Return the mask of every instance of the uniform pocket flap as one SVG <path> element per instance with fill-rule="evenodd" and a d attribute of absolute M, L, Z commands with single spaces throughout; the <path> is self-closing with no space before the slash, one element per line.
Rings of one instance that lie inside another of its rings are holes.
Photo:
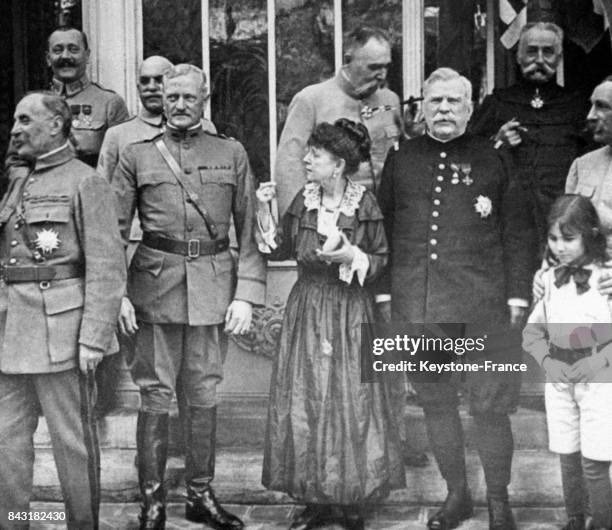
<path fill-rule="evenodd" d="M 73 121 L 71 129 L 74 130 L 95 130 L 97 131 L 103 129 L 105 126 L 105 122 L 101 121 L 93 121 L 89 124 L 81 120 Z"/>
<path fill-rule="evenodd" d="M 207 183 L 228 184 L 232 185 L 235 184 L 235 175 L 234 171 L 230 168 L 210 168 L 198 167 L 202 183 L 206 184 Z"/>
<path fill-rule="evenodd" d="M 579 184 L 576 189 L 576 193 L 587 198 L 592 198 L 594 194 L 595 190 L 595 186 L 587 184 Z"/>
<path fill-rule="evenodd" d="M 26 221 L 29 223 L 50 222 L 67 223 L 70 219 L 71 209 L 70 204 L 26 204 L 25 213 Z"/>
<path fill-rule="evenodd" d="M 131 266 L 136 271 L 142 271 L 147 272 L 156 277 L 159 276 L 164 264 L 164 257 L 161 255 L 156 255 L 137 251 Z"/>
<path fill-rule="evenodd" d="M 64 285 L 56 285 L 46 290 L 43 290 L 43 295 L 45 307 L 45 311 L 47 315 L 52 315 L 83 307 L 84 303 L 84 290 L 83 281 L 79 279 Z"/>
<path fill-rule="evenodd" d="M 168 184 L 177 185 L 177 181 L 173 174 L 169 170 L 168 172 L 160 171 L 143 171 L 138 174 L 138 186 L 151 185 Z"/>

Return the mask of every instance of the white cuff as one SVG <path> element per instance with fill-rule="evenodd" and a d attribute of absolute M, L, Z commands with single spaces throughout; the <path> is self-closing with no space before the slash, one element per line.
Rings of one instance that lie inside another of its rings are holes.
<path fill-rule="evenodd" d="M 353 249 L 354 255 L 351 264 L 346 263 L 342 263 L 339 268 L 339 279 L 349 284 L 351 283 L 355 272 L 357 272 L 357 277 L 360 284 L 362 287 L 369 268 L 369 261 L 367 255 L 356 246 L 353 244 Z"/>
<path fill-rule="evenodd" d="M 277 227 L 275 223 L 274 218 L 269 211 L 257 210 L 257 220 L 258 230 L 256 233 L 256 239 L 260 253 L 270 254 L 278 246 L 275 239 L 277 234 Z M 270 227 L 267 231 L 263 229 L 262 219 L 264 219 L 269 223 Z"/>
<path fill-rule="evenodd" d="M 391 300 L 391 295 L 389 294 L 377 294 L 375 297 L 375 302 L 377 303 L 390 302 Z"/>
<path fill-rule="evenodd" d="M 507 305 L 512 306 L 528 308 L 529 304 L 527 300 L 519 298 L 511 298 L 507 300 Z"/>

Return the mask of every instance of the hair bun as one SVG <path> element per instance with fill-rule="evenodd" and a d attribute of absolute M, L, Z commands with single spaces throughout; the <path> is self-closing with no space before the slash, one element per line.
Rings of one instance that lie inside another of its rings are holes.
<path fill-rule="evenodd" d="M 361 123 L 355 122 L 346 118 L 340 118 L 334 122 L 334 126 L 335 126 L 345 131 L 348 137 L 355 142 L 362 161 L 370 160 L 371 141 L 368 129 Z"/>

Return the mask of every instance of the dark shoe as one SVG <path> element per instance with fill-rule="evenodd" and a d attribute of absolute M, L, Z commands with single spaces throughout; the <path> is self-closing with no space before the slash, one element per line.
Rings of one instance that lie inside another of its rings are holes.
<path fill-rule="evenodd" d="M 586 524 L 584 516 L 574 516 L 570 518 L 565 526 L 563 526 L 561 530 L 586 530 Z"/>
<path fill-rule="evenodd" d="M 164 530 L 166 518 L 165 506 L 164 475 L 167 457 L 168 433 L 168 414 L 158 414 L 140 411 L 138 415 L 137 426 L 137 448 L 138 458 L 136 463 L 138 471 L 139 486 L 141 494 L 141 511 L 139 517 L 139 530 Z"/>
<path fill-rule="evenodd" d="M 290 528 L 290 530 L 308 530 L 318 528 L 330 524 L 333 518 L 333 514 L 330 505 L 308 504 L 304 510 L 298 515 L 293 518 Z"/>
<path fill-rule="evenodd" d="M 488 500 L 489 520 L 489 530 L 517 530 L 516 524 L 508 501 L 506 500 L 493 499 L 489 498 Z"/>
<path fill-rule="evenodd" d="M 204 523 L 216 530 L 240 530 L 244 528 L 244 523 L 236 516 L 226 511 L 218 502 L 210 485 L 199 486 L 187 485 L 186 519 L 195 522 Z"/>
<path fill-rule="evenodd" d="M 359 506 L 344 506 L 343 509 L 344 518 L 343 525 L 347 530 L 365 530 L 365 523 Z"/>
<path fill-rule="evenodd" d="M 427 526 L 428 530 L 450 530 L 455 528 L 464 520 L 473 516 L 473 504 L 470 496 L 468 492 L 462 493 L 456 493 L 450 490 L 440 510 L 428 521 Z"/>
<path fill-rule="evenodd" d="M 410 445 L 404 443 L 401 456 L 404 465 L 408 467 L 412 467 L 419 468 L 425 467 L 429 464 L 429 460 L 427 456 L 424 452 L 418 451 Z"/>

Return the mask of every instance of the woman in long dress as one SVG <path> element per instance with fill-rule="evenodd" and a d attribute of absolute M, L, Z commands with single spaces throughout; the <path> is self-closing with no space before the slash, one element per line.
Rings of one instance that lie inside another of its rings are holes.
<path fill-rule="evenodd" d="M 390 401 L 383 383 L 362 383 L 360 365 L 362 332 L 373 335 L 374 307 L 372 295 L 365 285 L 380 274 L 387 261 L 388 248 L 380 211 L 373 194 L 349 179 L 362 162 L 369 160 L 370 140 L 365 126 L 342 118 L 333 124 L 323 123 L 316 127 L 309 141 L 309 150 L 304 160 L 309 181 L 293 200 L 283 220 L 280 244 L 271 254 L 276 259 L 296 259 L 299 276 L 288 298 L 277 356 L 272 375 L 262 482 L 268 489 L 284 491 L 306 504 L 306 510 L 294 520 L 291 528 L 304 530 L 332 522 L 354 529 L 365 528 L 359 505 L 384 498 L 390 490 L 405 486 L 404 470 L 399 455 L 399 438 L 395 427 L 401 418 L 392 417 Z M 270 217 L 260 212 L 260 222 L 265 233 L 271 221 Z M 273 197 L 273 188 L 267 187 L 267 198 Z M 271 248 L 276 244 L 266 235 Z M 266 195 L 259 191 L 260 201 Z"/>

